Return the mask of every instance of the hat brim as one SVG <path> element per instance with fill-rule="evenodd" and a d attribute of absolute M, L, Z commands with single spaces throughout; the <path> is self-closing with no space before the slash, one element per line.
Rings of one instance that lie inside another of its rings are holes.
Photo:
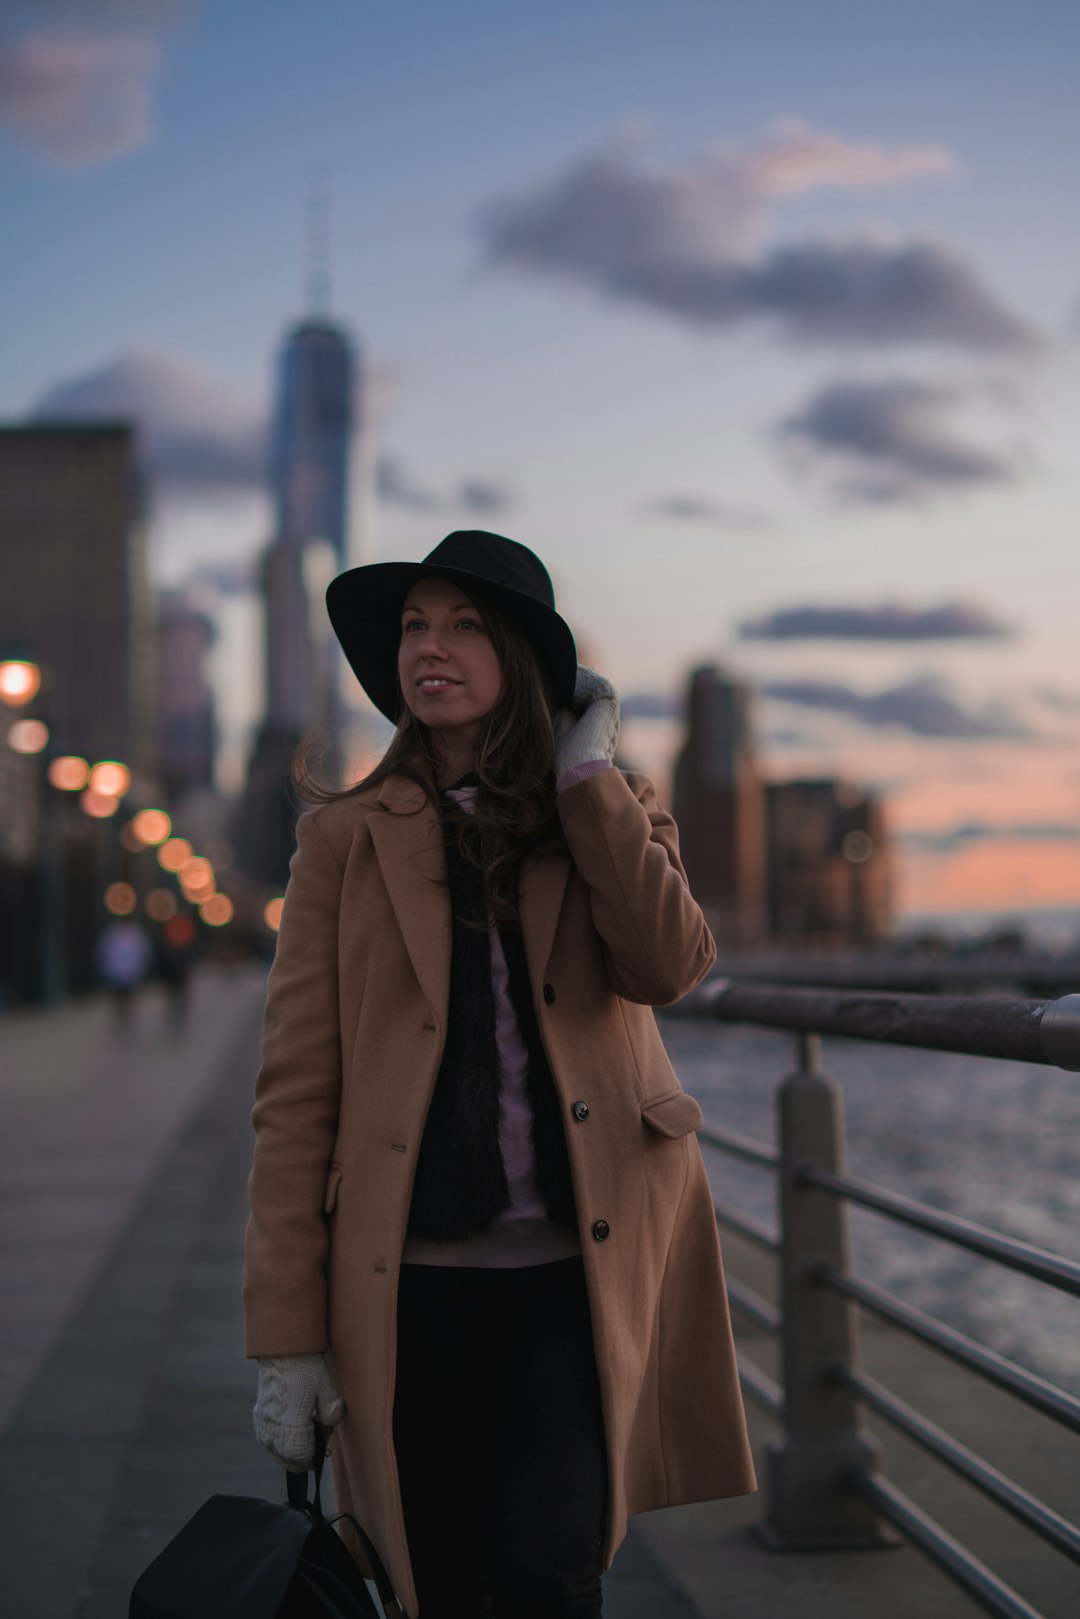
<path fill-rule="evenodd" d="M 419 563 L 388 562 L 356 567 L 336 577 L 327 588 L 326 601 L 331 624 L 357 680 L 381 714 L 397 725 L 402 700 L 397 673 L 397 657 L 401 636 L 400 611 L 410 586 L 423 577 L 439 576 L 454 580 L 481 605 L 490 598 L 526 633 L 548 682 L 555 709 L 571 707 L 577 672 L 577 654 L 573 634 L 557 612 L 532 596 L 492 581 L 468 569 Z"/>

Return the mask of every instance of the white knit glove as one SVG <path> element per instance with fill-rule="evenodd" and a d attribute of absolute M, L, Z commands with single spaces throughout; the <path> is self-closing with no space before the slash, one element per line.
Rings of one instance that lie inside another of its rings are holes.
<path fill-rule="evenodd" d="M 557 780 L 568 770 L 585 763 L 596 761 L 612 762 L 619 733 L 619 698 L 611 683 L 591 669 L 579 665 L 571 710 L 562 710 L 555 717 L 555 774 Z"/>
<path fill-rule="evenodd" d="M 315 1449 L 314 1421 L 316 1417 L 323 1428 L 331 1428 L 342 1419 L 344 1404 L 333 1383 L 323 1354 L 262 1358 L 258 1360 L 258 1389 L 253 1414 L 255 1436 L 277 1462 L 289 1471 L 302 1472 L 314 1467 Z"/>

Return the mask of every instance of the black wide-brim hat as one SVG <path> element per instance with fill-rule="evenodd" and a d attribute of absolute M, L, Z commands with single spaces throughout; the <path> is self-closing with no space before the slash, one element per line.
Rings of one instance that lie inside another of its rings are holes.
<path fill-rule="evenodd" d="M 489 600 L 525 632 L 541 666 L 557 709 L 571 707 L 577 671 L 577 654 L 572 631 L 556 611 L 552 583 L 544 565 L 530 549 L 506 537 L 479 530 L 453 531 L 419 563 L 395 562 L 366 565 L 348 570 L 329 583 L 326 599 L 330 621 L 356 678 L 378 709 L 396 725 L 400 716 L 401 695 L 396 666 L 401 635 L 400 613 L 410 587 L 420 579 L 434 574 L 456 581 L 481 610 Z"/>

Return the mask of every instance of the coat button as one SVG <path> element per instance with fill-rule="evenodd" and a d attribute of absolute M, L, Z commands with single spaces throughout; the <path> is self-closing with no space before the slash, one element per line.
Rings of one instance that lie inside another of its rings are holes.
<path fill-rule="evenodd" d="M 590 1110 L 588 1104 L 583 1100 L 577 1100 L 572 1107 L 572 1111 L 575 1118 L 579 1121 L 585 1121 L 589 1116 Z"/>
<path fill-rule="evenodd" d="M 594 1239 L 600 1242 L 604 1241 L 608 1238 L 610 1230 L 608 1222 L 602 1219 L 595 1222 L 592 1227 L 592 1232 Z"/>
<path fill-rule="evenodd" d="M 556 999 L 554 987 L 551 983 L 545 983 L 543 987 L 543 999 L 547 1005 L 552 1005 Z"/>

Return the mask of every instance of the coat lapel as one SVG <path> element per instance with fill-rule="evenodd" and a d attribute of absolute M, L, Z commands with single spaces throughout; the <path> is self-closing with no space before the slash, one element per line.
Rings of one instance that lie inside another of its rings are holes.
<path fill-rule="evenodd" d="M 443 1024 L 448 1008 L 451 947 L 450 915 L 444 898 L 445 860 L 437 812 L 420 788 L 402 778 L 392 777 L 381 787 L 378 804 L 388 813 L 371 817 L 369 825 L 383 877 L 412 965 L 425 996 Z M 552 952 L 555 934 L 572 863 L 567 853 L 546 852 L 528 859 L 523 870 L 520 889 L 522 931 L 532 985 L 541 984 Z"/>
<path fill-rule="evenodd" d="M 449 908 L 445 900 L 445 860 L 437 811 L 420 788 L 402 778 L 388 778 L 379 795 L 379 805 L 389 813 L 371 816 L 369 826 L 382 874 L 418 983 L 440 1021 L 444 1026 L 448 1010 L 451 940 Z"/>
<path fill-rule="evenodd" d="M 546 852 L 529 858 L 523 870 L 520 886 L 520 908 L 522 932 L 531 981 L 535 989 L 543 980 L 552 951 L 556 930 L 571 869 L 571 859 L 567 853 Z"/>

